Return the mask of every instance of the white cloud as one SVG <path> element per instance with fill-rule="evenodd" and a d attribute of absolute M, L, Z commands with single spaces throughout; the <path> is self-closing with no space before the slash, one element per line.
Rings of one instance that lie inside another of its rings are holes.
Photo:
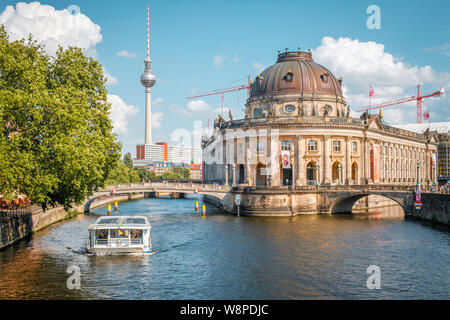
<path fill-rule="evenodd" d="M 427 52 L 439 52 L 444 54 L 450 57 L 450 43 L 445 43 L 445 44 L 438 46 L 436 46 L 432 48 L 425 48 L 424 50 Z"/>
<path fill-rule="evenodd" d="M 156 107 L 160 106 L 164 101 L 164 98 L 160 97 L 156 98 L 156 99 L 152 101 L 152 105 Z"/>
<path fill-rule="evenodd" d="M 116 86 L 120 83 L 119 82 L 115 77 L 111 75 L 107 69 L 103 67 L 104 76 L 106 79 L 106 85 L 112 86 Z"/>
<path fill-rule="evenodd" d="M 423 84 L 427 92 L 436 90 L 443 86 L 450 86 L 450 73 L 437 72 L 429 66 L 413 66 L 406 63 L 386 51 L 384 45 L 376 42 L 362 42 L 356 39 L 324 37 L 320 46 L 314 50 L 313 55 L 316 62 L 326 66 L 336 77 L 343 76 L 343 93 L 353 110 L 365 107 L 369 104 L 369 87 L 373 86 L 375 94 L 372 105 L 393 99 L 416 95 L 417 91 L 416 87 L 419 83 Z M 397 107 L 385 108 L 383 112 L 385 118 L 389 123 L 406 122 L 415 122 L 415 104 L 412 102 L 408 104 L 402 104 Z M 434 110 L 440 113 L 446 113 L 450 112 L 442 105 L 442 99 L 427 99 L 425 103 L 433 106 Z"/>
<path fill-rule="evenodd" d="M 224 55 L 220 54 L 214 57 L 214 59 L 213 63 L 215 68 L 217 68 L 221 66 L 225 60 L 226 57 Z"/>
<path fill-rule="evenodd" d="M 254 62 L 253 65 L 254 69 L 258 72 L 262 72 L 265 68 L 266 70 L 266 66 L 258 62 Z"/>
<path fill-rule="evenodd" d="M 54 55 L 59 44 L 65 48 L 69 46 L 74 46 L 82 48 L 88 54 L 92 56 L 96 56 L 95 46 L 102 41 L 101 27 L 91 21 L 89 17 L 81 13 L 72 15 L 67 9 L 57 10 L 53 7 L 48 5 L 42 5 L 38 2 L 27 3 L 19 2 L 16 7 L 8 6 L 0 15 L 0 24 L 4 24 L 11 40 L 19 40 L 23 38 L 28 38 L 29 34 L 32 34 L 33 38 L 39 42 L 44 44 L 47 53 Z"/>
<path fill-rule="evenodd" d="M 193 113 L 208 112 L 212 110 L 212 107 L 207 103 L 203 100 L 193 100 L 188 103 L 187 106 L 188 111 L 189 111 Z"/>
<path fill-rule="evenodd" d="M 138 57 L 138 55 L 132 52 L 130 52 L 126 50 L 122 50 L 122 51 L 117 52 L 117 56 L 118 56 L 130 59 L 134 59 Z"/>
<path fill-rule="evenodd" d="M 153 128 L 158 129 L 162 127 L 162 122 L 163 114 L 162 112 L 158 112 L 156 113 L 152 113 L 152 126 Z"/>
<path fill-rule="evenodd" d="M 121 134 L 126 134 L 128 130 L 127 125 L 128 127 L 128 117 L 134 116 L 138 112 L 138 108 L 132 105 L 128 105 L 117 95 L 112 94 L 108 94 L 108 103 L 112 103 L 111 104 L 110 118 L 114 127 L 114 132 Z"/>
<path fill-rule="evenodd" d="M 233 63 L 237 63 L 239 60 L 239 58 L 237 54 L 236 54 L 233 59 L 232 61 Z"/>

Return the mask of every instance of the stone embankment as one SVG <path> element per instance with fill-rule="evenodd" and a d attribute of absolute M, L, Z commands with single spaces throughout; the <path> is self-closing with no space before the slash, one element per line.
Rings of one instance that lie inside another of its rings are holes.
<path fill-rule="evenodd" d="M 71 218 L 84 211 L 84 205 L 74 206 L 74 208 L 68 212 L 62 207 L 51 208 L 44 211 L 38 207 L 34 207 L 27 212 L 23 213 L 0 213 L 0 250 L 18 241 L 31 234 L 62 220 Z M 92 209 L 100 207 L 110 203 L 126 201 L 142 198 L 143 194 L 139 194 L 135 195 L 120 195 L 109 197 L 101 198 L 93 202 L 90 207 Z"/>

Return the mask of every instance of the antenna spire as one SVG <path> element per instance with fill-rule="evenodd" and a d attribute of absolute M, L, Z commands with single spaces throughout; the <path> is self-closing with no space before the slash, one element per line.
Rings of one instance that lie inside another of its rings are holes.
<path fill-rule="evenodd" d="M 147 5 L 147 60 L 150 60 L 150 53 L 149 48 L 150 44 L 149 35 L 149 27 L 150 29 L 149 22 L 150 19 L 149 14 L 149 5 Z"/>

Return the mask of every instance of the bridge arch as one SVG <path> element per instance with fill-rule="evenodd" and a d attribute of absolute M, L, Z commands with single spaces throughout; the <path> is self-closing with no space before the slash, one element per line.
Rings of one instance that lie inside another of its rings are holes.
<path fill-rule="evenodd" d="M 332 202 L 329 208 L 329 213 L 334 214 L 339 214 L 352 213 L 353 205 L 359 200 L 365 197 L 370 196 L 377 196 L 387 198 L 394 201 L 398 205 L 401 207 L 406 215 L 406 201 L 403 199 L 388 195 L 383 194 L 371 193 L 362 193 L 360 194 L 355 194 L 341 197 L 337 199 Z"/>

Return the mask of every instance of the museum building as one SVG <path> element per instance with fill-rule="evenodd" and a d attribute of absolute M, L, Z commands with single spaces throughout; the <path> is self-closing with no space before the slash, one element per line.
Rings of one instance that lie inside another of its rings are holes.
<path fill-rule="evenodd" d="M 430 184 L 436 181 L 436 158 L 438 135 L 434 132 L 417 133 L 389 126 L 383 119 L 382 114 L 364 114 L 359 118 L 350 118 L 350 109 L 342 93 L 342 78 L 337 79 L 327 68 L 314 62 L 311 52 L 279 52 L 277 62 L 258 75 L 251 85 L 250 92 L 245 108 L 245 119 L 225 121 L 220 115 L 215 121 L 213 135 L 202 140 L 204 182 L 248 186 L 281 186 L 385 184 L 392 185 L 415 185 L 418 180 L 423 184 Z"/>

